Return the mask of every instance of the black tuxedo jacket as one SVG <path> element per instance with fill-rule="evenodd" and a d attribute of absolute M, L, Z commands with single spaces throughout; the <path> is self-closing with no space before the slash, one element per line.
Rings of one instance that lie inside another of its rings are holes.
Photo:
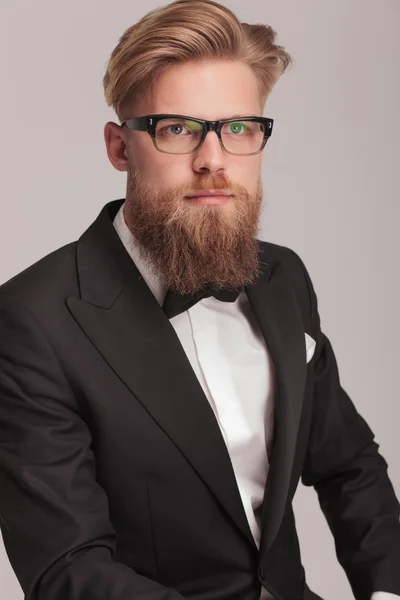
<path fill-rule="evenodd" d="M 345 570 L 357 600 L 369 600 L 374 589 L 400 593 L 400 541 L 399 506 L 372 433 L 340 385 L 336 361 L 329 339 L 321 332 L 316 295 L 302 260 L 290 249 L 260 240 L 263 275 L 245 290 L 275 364 L 278 385 L 274 423 L 274 447 L 265 491 L 260 552 L 255 545 L 243 508 L 230 459 L 214 415 L 173 328 L 120 241 L 111 223 L 123 200 L 108 203 L 80 239 L 48 255 L 0 287 L 0 524 L 10 561 L 28 600 L 258 600 L 262 585 L 278 600 L 296 600 L 318 598 L 306 587 L 291 503 L 299 480 L 316 488 L 323 511 L 334 535 L 338 558 Z M 314 357 L 306 363 L 305 331 L 317 341 Z"/>

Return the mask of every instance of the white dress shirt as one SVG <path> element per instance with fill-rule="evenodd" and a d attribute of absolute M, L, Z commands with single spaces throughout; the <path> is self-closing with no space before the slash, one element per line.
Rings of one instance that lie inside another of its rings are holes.
<path fill-rule="evenodd" d="M 189 309 L 170 320 L 203 390 L 213 410 L 229 453 L 243 505 L 255 542 L 259 548 L 261 508 L 265 484 L 269 466 L 266 448 L 270 448 L 272 437 L 273 411 L 276 383 L 274 366 L 267 347 L 250 307 L 246 294 L 242 292 L 235 302 L 222 302 L 213 297 L 205 298 Z M 134 239 L 125 222 L 122 205 L 114 220 L 114 226 L 123 243 L 146 283 L 161 306 L 168 289 L 142 259 Z M 370 600 L 393 600 L 400 596 L 377 591 Z M 271 598 L 263 587 L 260 600 Z"/>

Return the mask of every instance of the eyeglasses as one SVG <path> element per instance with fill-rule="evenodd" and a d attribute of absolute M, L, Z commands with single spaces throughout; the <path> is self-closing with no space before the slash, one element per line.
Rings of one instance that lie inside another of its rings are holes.
<path fill-rule="evenodd" d="M 186 154 L 194 152 L 199 149 L 209 131 L 215 131 L 222 147 L 229 154 L 246 156 L 260 153 L 264 148 L 267 141 L 272 133 L 273 119 L 262 117 L 242 117 L 216 121 L 203 120 L 182 115 L 164 114 L 154 114 L 125 120 L 120 124 L 132 130 L 147 131 L 150 135 L 157 150 L 161 152 L 172 154 Z"/>

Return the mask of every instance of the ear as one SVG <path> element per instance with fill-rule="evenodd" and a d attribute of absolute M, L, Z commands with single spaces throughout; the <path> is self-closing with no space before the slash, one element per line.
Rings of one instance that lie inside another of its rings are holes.
<path fill-rule="evenodd" d="M 119 171 L 128 171 L 128 162 L 126 150 L 126 139 L 124 129 L 119 125 L 109 121 L 105 126 L 104 131 L 104 136 L 108 157 L 112 165 Z"/>

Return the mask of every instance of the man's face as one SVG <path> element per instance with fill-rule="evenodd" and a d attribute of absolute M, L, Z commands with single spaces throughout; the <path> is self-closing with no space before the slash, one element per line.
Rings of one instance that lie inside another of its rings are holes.
<path fill-rule="evenodd" d="M 191 154 L 170 154 L 158 152 L 148 132 L 130 130 L 107 124 L 105 134 L 109 158 L 116 168 L 128 171 L 125 213 L 125 221 L 138 242 L 143 256 L 154 271 L 162 277 L 166 286 L 182 293 L 195 291 L 208 284 L 225 287 L 239 287 L 253 282 L 259 273 L 257 237 L 262 198 L 261 171 L 262 154 L 243 156 L 229 154 L 223 150 L 215 132 L 209 132 L 200 148 Z M 203 119 L 216 120 L 242 116 L 263 116 L 256 78 L 250 68 L 237 61 L 202 61 L 170 66 L 161 76 L 149 95 L 140 99 L 131 110 L 124 110 L 123 119 L 158 113 L 179 114 Z M 205 204 L 186 197 L 201 190 L 223 190 L 232 194 L 224 204 Z"/>

